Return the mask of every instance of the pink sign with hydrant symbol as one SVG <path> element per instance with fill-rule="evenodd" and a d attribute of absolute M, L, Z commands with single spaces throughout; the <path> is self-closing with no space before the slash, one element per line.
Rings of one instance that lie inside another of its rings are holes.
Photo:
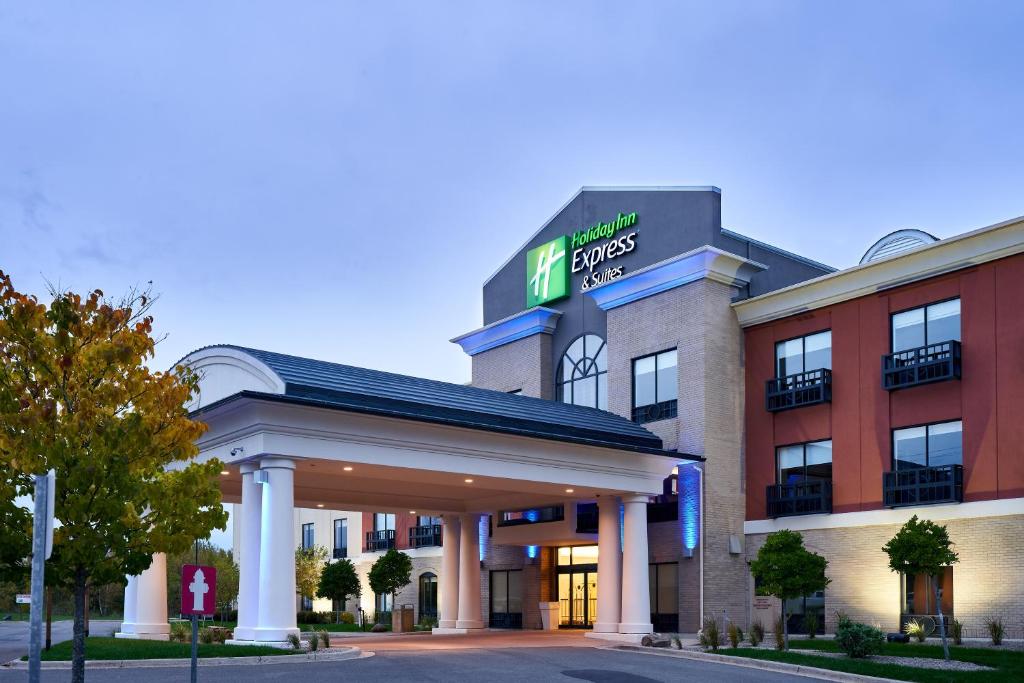
<path fill-rule="evenodd" d="M 216 612 L 216 602 L 215 598 L 217 573 L 215 567 L 187 564 L 182 566 L 181 585 L 181 615 L 211 615 Z"/>

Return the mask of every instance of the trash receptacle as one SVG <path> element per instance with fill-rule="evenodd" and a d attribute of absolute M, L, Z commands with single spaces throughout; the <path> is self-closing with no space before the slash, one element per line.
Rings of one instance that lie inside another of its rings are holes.
<path fill-rule="evenodd" d="M 556 600 L 552 602 L 543 602 L 539 603 L 543 630 L 557 630 L 559 618 L 559 604 Z"/>
<path fill-rule="evenodd" d="M 404 605 L 392 609 L 392 631 L 397 633 L 404 632 L 409 632 L 413 631 L 414 621 L 414 607 L 411 605 Z"/>

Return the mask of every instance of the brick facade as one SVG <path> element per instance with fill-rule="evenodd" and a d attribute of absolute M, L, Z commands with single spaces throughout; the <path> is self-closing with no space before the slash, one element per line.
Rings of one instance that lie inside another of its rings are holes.
<path fill-rule="evenodd" d="M 521 390 L 523 395 L 546 399 L 554 399 L 551 335 L 539 333 L 480 353 L 472 357 L 472 386 L 506 392 Z"/>

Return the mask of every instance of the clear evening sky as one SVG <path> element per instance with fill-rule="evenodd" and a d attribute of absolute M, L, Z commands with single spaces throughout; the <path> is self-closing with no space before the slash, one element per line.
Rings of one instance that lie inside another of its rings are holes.
<path fill-rule="evenodd" d="M 977 2 L 653 2 L 577 2 L 500 3 L 10 2 L 0 5 L 0 262 L 23 290 L 43 293 L 46 280 L 82 291 L 97 287 L 112 295 L 151 280 L 162 297 L 155 312 L 163 341 L 155 363 L 163 368 L 200 345 L 228 342 L 458 382 L 469 379 L 469 360 L 447 339 L 480 326 L 482 282 L 582 185 L 716 185 L 722 188 L 724 226 L 835 266 L 851 266 L 875 239 L 894 228 L 918 227 L 943 237 L 1024 214 L 1024 4 Z"/>

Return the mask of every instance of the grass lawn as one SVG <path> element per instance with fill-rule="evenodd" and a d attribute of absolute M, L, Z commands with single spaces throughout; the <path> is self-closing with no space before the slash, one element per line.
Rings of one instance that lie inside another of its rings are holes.
<path fill-rule="evenodd" d="M 86 660 L 112 660 L 189 658 L 191 654 L 191 644 L 165 641 L 119 639 L 109 637 L 88 637 L 86 641 Z M 199 658 L 214 657 L 235 657 L 265 655 L 280 655 L 295 654 L 295 651 L 263 646 L 235 646 L 215 644 L 198 644 L 198 654 Z M 42 661 L 70 661 L 72 654 L 72 641 L 66 641 L 54 645 L 51 650 L 42 652 Z"/>
<path fill-rule="evenodd" d="M 996 671 L 978 672 L 962 672 L 919 669 L 850 658 L 830 658 L 800 653 L 799 649 L 835 652 L 840 651 L 832 640 L 792 640 L 790 652 L 747 648 L 720 648 L 718 654 L 769 660 L 836 670 L 852 673 L 925 683 L 945 683 L 949 681 L 963 681 L 973 683 L 1004 683 L 1011 680 L 1024 680 L 1024 652 L 992 648 L 975 648 L 950 646 L 951 658 L 985 666 L 994 667 Z M 885 643 L 880 654 L 907 657 L 943 658 L 941 645 Z"/>

